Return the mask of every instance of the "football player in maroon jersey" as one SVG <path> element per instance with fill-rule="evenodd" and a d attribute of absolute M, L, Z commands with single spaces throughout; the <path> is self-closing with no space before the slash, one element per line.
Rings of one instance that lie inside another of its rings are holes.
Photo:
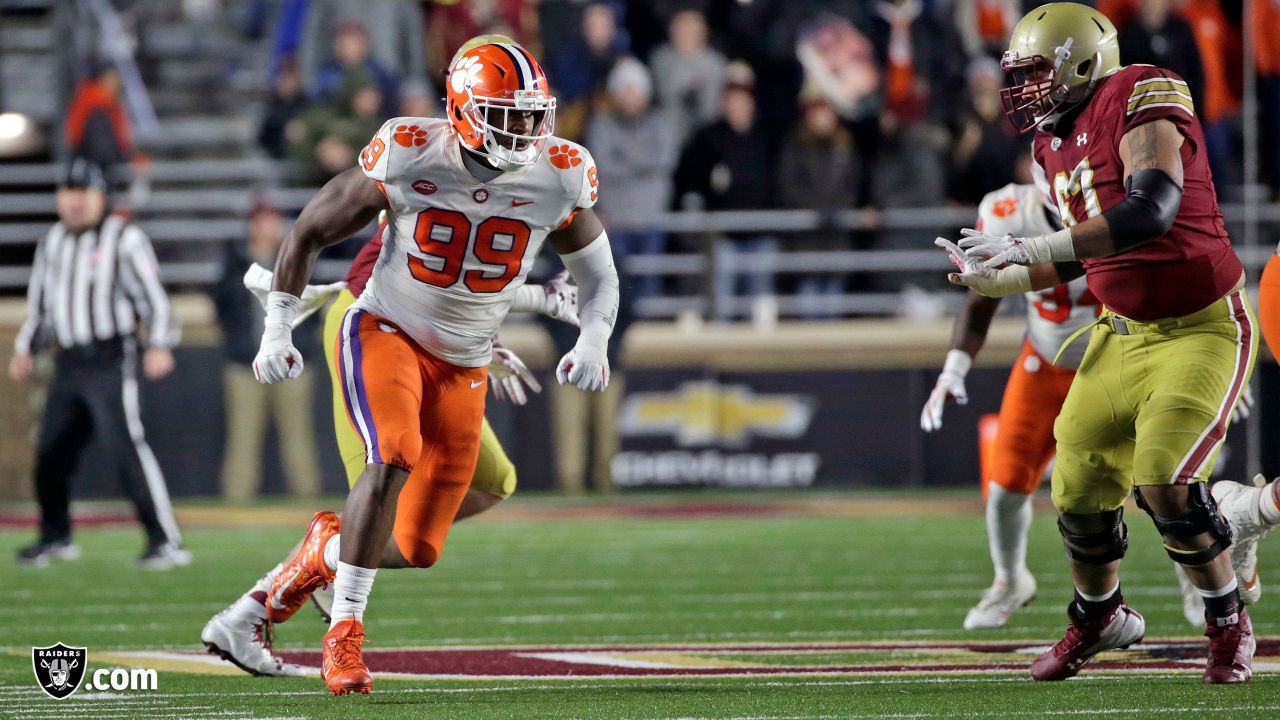
<path fill-rule="evenodd" d="M 1052 287 L 1084 273 L 1090 290 L 1105 305 L 1055 427 L 1057 453 L 1051 488 L 1076 590 L 1066 636 L 1032 664 L 1036 680 L 1067 679 L 1098 652 L 1137 643 L 1144 635 L 1144 619 L 1122 601 L 1117 572 L 1128 542 L 1122 507 L 1129 493 L 1152 518 L 1169 553 L 1204 599 L 1210 655 L 1202 680 L 1207 683 L 1248 682 L 1255 643 L 1228 554 L 1232 534 L 1205 485 L 1234 409 L 1248 382 L 1256 352 L 1255 322 L 1244 292 L 1244 270 L 1231 245 L 1215 197 L 1202 131 L 1186 83 L 1169 70 L 1147 65 L 1121 66 L 1113 23 L 1096 10 L 1076 3 L 1051 3 L 1031 11 L 1016 26 L 1002 64 L 1014 80 L 1002 93 L 1007 116 L 1020 130 L 1034 130 L 1033 158 L 1047 173 L 1064 229 L 1034 237 L 992 236 L 968 229 L 958 246 L 939 239 L 960 267 L 951 280 L 994 296 Z"/>

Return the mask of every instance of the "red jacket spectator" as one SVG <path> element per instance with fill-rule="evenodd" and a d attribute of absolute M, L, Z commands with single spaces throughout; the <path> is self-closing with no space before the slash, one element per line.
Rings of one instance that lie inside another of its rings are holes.
<path fill-rule="evenodd" d="M 65 141 L 71 155 L 87 157 L 110 171 L 114 168 L 131 160 L 133 150 L 130 124 L 126 114 L 117 97 L 119 77 L 114 69 L 108 67 L 93 77 L 83 80 L 77 88 L 68 109 L 65 127 Z"/>

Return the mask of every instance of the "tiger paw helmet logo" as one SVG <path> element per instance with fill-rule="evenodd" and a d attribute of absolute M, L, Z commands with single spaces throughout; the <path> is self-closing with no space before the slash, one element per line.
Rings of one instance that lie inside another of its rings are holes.
<path fill-rule="evenodd" d="M 579 150 L 565 144 L 551 147 L 549 151 L 549 159 L 552 165 L 557 168 L 563 170 L 578 166 L 582 163 L 582 159 L 579 155 Z"/>
<path fill-rule="evenodd" d="M 33 670 L 38 684 L 44 692 L 55 699 L 64 699 L 78 690 L 85 673 L 87 658 L 87 647 L 70 647 L 58 642 L 55 646 L 40 648 L 32 647 Z"/>
<path fill-rule="evenodd" d="M 456 93 L 463 93 L 474 85 L 482 69 L 479 57 L 472 56 L 461 59 L 455 66 L 449 77 L 450 88 Z"/>
<path fill-rule="evenodd" d="M 428 135 L 426 131 L 419 126 L 415 125 L 400 125 L 395 128 L 393 136 L 394 141 L 403 147 L 421 146 L 426 144 Z"/>

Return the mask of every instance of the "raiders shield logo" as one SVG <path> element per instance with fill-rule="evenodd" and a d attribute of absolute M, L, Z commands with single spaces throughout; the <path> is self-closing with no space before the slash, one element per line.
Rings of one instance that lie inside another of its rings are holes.
<path fill-rule="evenodd" d="M 80 685 L 85 673 L 87 658 L 87 647 L 70 647 L 59 643 L 51 647 L 41 648 L 32 647 L 33 672 L 42 690 L 55 699 L 63 699 L 74 693 Z"/>

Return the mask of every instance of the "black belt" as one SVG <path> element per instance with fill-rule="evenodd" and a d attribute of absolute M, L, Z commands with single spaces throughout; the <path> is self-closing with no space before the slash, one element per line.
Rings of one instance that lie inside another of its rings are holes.
<path fill-rule="evenodd" d="M 104 340 L 96 340 L 87 344 L 77 345 L 69 348 L 63 347 L 59 348 L 57 354 L 57 361 L 78 365 L 93 364 L 98 364 L 109 361 L 114 362 L 123 359 L 126 339 L 122 335 Z"/>

